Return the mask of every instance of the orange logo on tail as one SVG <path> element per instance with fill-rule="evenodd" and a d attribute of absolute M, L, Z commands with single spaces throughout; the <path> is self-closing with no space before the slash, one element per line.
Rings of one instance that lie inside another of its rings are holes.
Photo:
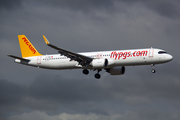
<path fill-rule="evenodd" d="M 33 46 L 32 46 L 30 42 L 29 44 L 29 42 L 25 37 L 23 38 L 22 39 L 29 48 L 33 53 L 34 54 L 37 52 Z"/>

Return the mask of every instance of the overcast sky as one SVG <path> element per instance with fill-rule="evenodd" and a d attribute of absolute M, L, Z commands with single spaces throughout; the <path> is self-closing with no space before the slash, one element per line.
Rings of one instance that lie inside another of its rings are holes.
<path fill-rule="evenodd" d="M 113 120 L 179 120 L 180 118 L 180 64 L 180 58 L 179 54 L 180 48 L 180 0 L 37 0 L 0 0 L 0 82 L 0 119 L 3 120 L 103 120 L 108 120 L 108 116 Z M 126 71 L 124 75 L 116 76 L 111 76 L 103 70 L 100 74 L 102 75 L 100 81 L 94 78 L 95 72 L 91 71 L 89 75 L 82 74 L 82 70 L 48 70 L 35 68 L 14 63 L 13 59 L 8 57 L 9 54 L 21 56 L 17 35 L 24 33 L 41 54 L 46 54 L 57 53 L 57 51 L 47 46 L 44 42 L 42 35 L 44 35 L 54 44 L 62 48 L 76 52 L 114 50 L 141 48 L 148 48 L 152 47 L 166 50 L 170 54 L 175 58 L 171 62 L 155 66 L 156 73 L 152 75 L 150 65 L 144 66 L 126 67 Z"/>

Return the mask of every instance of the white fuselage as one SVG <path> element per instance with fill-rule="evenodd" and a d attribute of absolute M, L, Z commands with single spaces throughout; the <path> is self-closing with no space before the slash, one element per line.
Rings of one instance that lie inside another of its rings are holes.
<path fill-rule="evenodd" d="M 159 64 L 171 61 L 173 57 L 169 54 L 165 53 L 162 52 L 164 51 L 160 49 L 156 49 L 151 48 L 147 49 L 141 49 L 123 50 L 103 51 L 95 52 L 91 52 L 77 53 L 95 59 L 107 59 L 109 62 L 109 64 L 108 68 L 114 67 L 117 66 L 125 66 L 144 65 L 155 64 Z M 54 54 L 50 55 L 46 55 L 31 57 L 26 57 L 25 59 L 31 60 L 28 62 L 24 62 L 18 59 L 15 59 L 15 62 L 36 67 L 50 69 L 76 69 L 80 68 L 85 69 L 76 61 L 70 60 L 70 58 L 67 58 L 67 57 L 60 54 Z M 90 65 L 86 68 L 90 69 L 94 69 L 94 67 Z M 99 67 L 99 69 L 103 69 L 105 67 L 103 66 L 101 67 Z"/>

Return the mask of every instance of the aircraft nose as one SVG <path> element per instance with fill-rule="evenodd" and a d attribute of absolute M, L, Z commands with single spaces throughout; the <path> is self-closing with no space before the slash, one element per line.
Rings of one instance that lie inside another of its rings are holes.
<path fill-rule="evenodd" d="M 172 55 L 168 55 L 168 59 L 169 61 L 173 60 L 173 56 Z"/>

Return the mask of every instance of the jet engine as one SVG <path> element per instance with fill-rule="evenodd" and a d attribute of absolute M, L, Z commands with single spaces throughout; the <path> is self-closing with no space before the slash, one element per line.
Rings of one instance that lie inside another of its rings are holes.
<path fill-rule="evenodd" d="M 106 59 L 93 59 L 93 60 L 90 65 L 92 65 L 93 68 L 106 68 L 112 65 L 114 65 L 114 60 Z"/>
<path fill-rule="evenodd" d="M 110 75 L 123 75 L 125 72 L 125 67 L 123 66 L 116 66 L 118 67 L 114 67 L 106 69 L 106 72 L 110 73 Z"/>

